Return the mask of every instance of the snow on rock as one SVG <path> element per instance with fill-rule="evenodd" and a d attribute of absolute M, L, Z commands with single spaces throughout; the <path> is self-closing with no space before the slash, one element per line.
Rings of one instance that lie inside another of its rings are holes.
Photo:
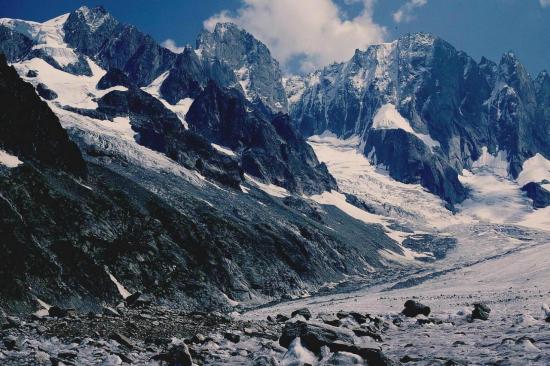
<path fill-rule="evenodd" d="M 268 194 L 275 197 L 282 198 L 286 197 L 290 195 L 288 191 L 285 189 L 281 187 L 274 184 L 267 184 L 263 183 L 251 176 L 247 174 L 245 174 L 245 179 L 253 183 L 256 187 Z"/>
<path fill-rule="evenodd" d="M 540 154 L 536 154 L 535 156 L 527 160 L 523 163 L 523 167 L 521 172 L 517 180 L 520 186 L 523 186 L 531 182 L 540 183 L 546 180 L 546 181 L 550 182 L 550 160 L 546 159 Z M 545 188 L 550 190 L 550 183 L 542 185 L 547 187 Z"/>
<path fill-rule="evenodd" d="M 458 223 L 463 219 L 454 215 L 446 209 L 445 202 L 438 197 L 428 192 L 419 185 L 401 183 L 391 178 L 387 172 L 370 163 L 370 159 L 362 153 L 360 137 L 355 136 L 345 140 L 339 139 L 333 134 L 325 132 L 324 134 L 310 137 L 308 142 L 315 152 L 320 161 L 324 162 L 337 181 L 338 185 L 342 191 L 353 194 L 371 205 L 376 212 L 385 217 L 398 220 L 417 230 L 429 231 Z"/>
<path fill-rule="evenodd" d="M 9 168 L 14 168 L 24 163 L 16 156 L 12 155 L 1 149 L 0 150 L 0 165 L 3 165 Z"/>
<path fill-rule="evenodd" d="M 186 98 L 182 99 L 173 105 L 168 102 L 161 96 L 160 92 L 160 88 L 163 83 L 168 76 L 170 71 L 166 71 L 158 77 L 149 85 L 141 88 L 141 89 L 157 99 L 162 102 L 165 107 L 175 113 L 181 122 L 185 129 L 188 129 L 188 124 L 185 117 L 194 100 L 195 99 L 190 98 Z"/>
<path fill-rule="evenodd" d="M 167 172 L 179 176 L 196 185 L 201 186 L 205 183 L 205 178 L 197 172 L 188 169 L 182 166 L 161 153 L 138 144 L 134 138 L 134 132 L 131 128 L 128 117 L 119 117 L 112 121 L 95 119 L 65 110 L 58 107 L 54 103 L 49 103 L 50 107 L 59 118 L 62 126 L 69 131 L 74 138 L 82 139 L 87 146 L 96 146 L 106 153 L 121 157 L 134 164 L 160 172 Z"/>
<path fill-rule="evenodd" d="M 16 19 L 0 18 L 0 24 L 26 36 L 36 42 L 32 49 L 40 49 L 50 56 L 62 67 L 79 62 L 76 53 L 64 41 L 64 33 L 63 26 L 70 14 L 65 14 L 42 23 Z"/>
<path fill-rule="evenodd" d="M 300 337 L 298 337 L 293 340 L 283 358 L 281 362 L 281 366 L 288 366 L 301 365 L 308 364 L 313 365 L 317 364 L 317 357 L 310 351 L 302 345 Z"/>
<path fill-rule="evenodd" d="M 236 153 L 232 150 L 217 144 L 211 143 L 211 146 L 216 150 L 226 155 L 231 156 L 236 156 Z"/>
<path fill-rule="evenodd" d="M 484 222 L 499 224 L 513 224 L 520 225 L 535 229 L 550 231 L 550 207 L 537 210 L 533 209 L 531 200 L 520 190 L 522 186 L 532 181 L 540 182 L 550 176 L 550 162 L 538 154 L 524 163 L 523 170 L 516 181 L 509 177 L 508 170 L 509 165 L 506 152 L 500 150 L 495 156 L 488 153 L 487 149 L 483 148 L 481 157 L 473 163 L 471 171 L 464 170 L 459 179 L 470 191 L 469 197 L 457 207 L 463 215 L 469 216 Z"/>
<path fill-rule="evenodd" d="M 415 132 L 408 121 L 399 113 L 393 104 L 387 103 L 379 108 L 373 119 L 372 128 L 375 129 L 401 129 L 416 136 L 432 149 L 440 146 L 439 142 L 433 139 L 428 135 Z"/>
<path fill-rule="evenodd" d="M 508 177 L 509 165 L 508 159 L 506 151 L 500 151 L 495 155 L 489 154 L 487 147 L 482 147 L 482 153 L 478 159 L 472 165 L 472 171 L 487 171 L 491 173 L 504 178 Z"/>
<path fill-rule="evenodd" d="M 109 272 L 107 272 L 111 280 L 116 286 L 118 290 L 120 295 L 125 299 L 131 295 L 131 294 L 115 277 Z"/>
<path fill-rule="evenodd" d="M 36 87 L 37 83 L 42 83 L 55 92 L 59 96 L 55 101 L 61 104 L 78 108 L 94 109 L 98 106 L 94 99 L 102 96 L 112 90 L 126 90 L 126 88 L 118 86 L 107 90 L 98 90 L 96 86 L 100 79 L 105 75 L 106 71 L 101 68 L 91 60 L 87 59 L 89 65 L 93 76 L 75 75 L 55 68 L 42 59 L 35 58 L 13 65 L 24 80 L 31 83 Z M 36 70 L 38 74 L 37 78 L 28 78 L 26 75 L 29 70 Z"/>

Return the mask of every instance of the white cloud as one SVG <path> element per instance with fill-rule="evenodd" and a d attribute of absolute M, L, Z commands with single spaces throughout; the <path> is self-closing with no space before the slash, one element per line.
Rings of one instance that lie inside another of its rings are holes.
<path fill-rule="evenodd" d="M 408 22 L 414 19 L 414 12 L 416 8 L 422 7 L 426 5 L 428 1 L 426 0 L 408 0 L 405 4 L 400 7 L 394 14 L 393 12 L 393 18 L 396 23 Z M 550 0 L 539 0 L 542 1 L 550 1 Z"/>
<path fill-rule="evenodd" d="M 173 39 L 167 39 L 161 43 L 162 46 L 166 48 L 175 53 L 181 53 L 184 51 L 185 47 L 178 47 Z"/>
<path fill-rule="evenodd" d="M 372 18 L 373 4 L 374 0 L 355 0 L 363 2 L 363 9 L 358 15 L 350 19 L 344 19 L 344 12 L 331 0 L 242 0 L 244 5 L 234 14 L 224 11 L 206 20 L 203 25 L 211 31 L 217 22 L 232 22 L 247 30 L 269 47 L 275 58 L 285 66 L 295 58 L 299 58 L 301 70 L 307 72 L 326 65 L 332 62 L 340 62 L 348 59 L 353 55 L 355 48 L 365 48 L 370 44 L 382 42 L 386 33 L 385 28 L 375 23 Z"/>
<path fill-rule="evenodd" d="M 550 6 L 550 0 L 539 0 L 541 6 L 544 7 Z"/>

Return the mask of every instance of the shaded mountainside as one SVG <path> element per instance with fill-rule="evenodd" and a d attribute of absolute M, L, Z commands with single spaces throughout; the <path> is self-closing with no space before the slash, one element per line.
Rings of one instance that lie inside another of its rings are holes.
<path fill-rule="evenodd" d="M 365 51 L 358 50 L 348 62 L 331 65 L 304 78 L 296 77 L 286 80 L 287 94 L 291 103 L 291 114 L 301 132 L 307 136 L 329 131 L 344 139 L 357 134 L 362 139 L 364 152 L 371 160 L 388 167 L 392 177 L 403 182 L 418 182 L 450 203 L 459 202 L 467 196 L 456 176 L 479 158 L 485 146 L 491 154 L 506 150 L 512 178 L 516 178 L 521 170 L 523 162 L 537 153 L 550 157 L 548 105 L 549 80 L 545 72 L 534 81 L 512 52 L 506 53 L 498 65 L 484 58 L 479 63 L 441 39 L 428 34 L 418 33 L 406 35 L 391 43 L 371 46 Z M 418 143 L 404 143 L 402 135 L 382 131 L 400 129 Z M 383 143 L 402 146 L 392 151 Z M 390 105 L 394 113 L 384 113 Z"/>
<path fill-rule="evenodd" d="M 223 309 L 238 304 L 259 303 L 289 295 L 302 295 L 349 275 L 364 275 L 386 263 L 379 253 L 383 250 L 403 255 L 403 249 L 387 236 L 382 226 L 365 224 L 336 209 L 320 206 L 299 196 L 280 198 L 270 196 L 243 178 L 238 158 L 219 152 L 203 135 L 224 143 L 208 133 L 191 117 L 187 130 L 179 117 L 156 98 L 139 89 L 124 73 L 112 69 L 99 78 L 95 109 L 62 105 L 64 93 L 46 103 L 4 61 L 0 67 L 0 94 L 8 100 L 10 108 L 2 108 L 0 147 L 24 161 L 20 166 L 10 168 L 0 164 L 1 258 L 0 307 L 17 312 L 34 310 L 36 297 L 48 303 L 82 309 L 96 309 L 103 303 L 114 303 L 121 297 L 111 274 L 131 291 L 140 291 L 153 295 L 156 302 L 186 309 Z M 289 182 L 281 182 L 298 191 L 334 186 L 334 182 L 308 146 L 294 130 L 287 116 L 279 116 L 271 122 L 250 107 L 240 93 L 221 89 L 212 83 L 197 100 L 194 115 L 199 116 L 201 108 L 213 102 L 208 96 L 214 93 L 219 107 L 205 117 L 222 118 L 222 125 L 249 123 L 262 131 L 258 139 L 238 128 L 231 130 L 227 138 L 242 137 L 244 151 L 258 149 L 251 156 Z M 38 86 L 44 74 L 17 64 L 25 78 Z M 231 118 L 222 106 L 233 106 L 238 113 Z M 70 142 L 57 117 L 80 148 Z M 276 160 L 275 168 L 266 164 L 272 155 Z M 121 122 L 127 119 L 129 131 Z"/>
<path fill-rule="evenodd" d="M 76 145 L 70 141 L 66 132 L 60 125 L 58 119 L 45 102 L 40 99 L 31 85 L 22 82 L 15 69 L 7 65 L 5 56 L 0 53 L 0 96 L 3 106 L 0 110 L 0 148 L 9 152 L 27 161 L 37 162 L 45 166 L 62 170 L 81 176 L 85 176 L 85 166 L 80 153 Z"/>

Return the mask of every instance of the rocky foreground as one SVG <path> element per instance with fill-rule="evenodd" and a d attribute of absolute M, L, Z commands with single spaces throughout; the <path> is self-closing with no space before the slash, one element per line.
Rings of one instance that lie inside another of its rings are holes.
<path fill-rule="evenodd" d="M 0 337 L 0 364 L 5 365 L 242 365 L 393 365 L 401 364 L 458 365 L 471 363 L 454 357 L 444 348 L 433 350 L 442 344 L 444 338 L 455 339 L 451 347 L 467 349 L 476 334 L 483 333 L 483 329 L 491 328 L 491 308 L 485 304 L 474 303 L 470 312 L 444 317 L 431 313 L 430 307 L 412 300 L 407 301 L 401 313 L 377 315 L 346 311 L 313 315 L 308 308 L 297 309 L 290 314 L 275 314 L 264 320 L 246 320 L 237 313 L 230 314 L 194 312 L 182 312 L 151 305 L 146 297 L 136 294 L 114 307 L 105 306 L 101 314 L 79 314 L 73 309 L 63 309 L 54 306 L 24 318 L 2 315 Z M 519 362 L 541 364 L 549 361 L 550 340 L 540 330 L 547 329 L 550 322 L 550 310 L 546 308 L 547 316 L 540 319 L 523 319 L 532 322 L 534 337 L 510 335 L 495 343 L 480 344 L 482 354 L 491 355 L 493 347 L 499 356 L 492 361 L 478 364 L 511 365 Z M 512 350 L 521 350 L 520 358 Z"/>

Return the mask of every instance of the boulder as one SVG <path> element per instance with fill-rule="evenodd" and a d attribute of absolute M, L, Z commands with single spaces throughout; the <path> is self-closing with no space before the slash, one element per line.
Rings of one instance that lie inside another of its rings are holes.
<path fill-rule="evenodd" d="M 27 77 L 32 78 L 36 77 L 38 76 L 38 72 L 35 70 L 31 70 L 33 69 L 29 70 L 28 71 L 26 75 Z"/>
<path fill-rule="evenodd" d="M 488 320 L 491 310 L 486 304 L 482 303 L 475 303 L 474 305 L 474 309 L 472 312 L 471 317 L 473 321 L 473 319 Z"/>
<path fill-rule="evenodd" d="M 111 307 L 107 306 L 103 306 L 103 308 L 102 310 L 104 315 L 109 316 L 115 317 L 119 317 L 120 315 L 120 313 L 118 311 Z"/>
<path fill-rule="evenodd" d="M 129 307 L 144 307 L 148 306 L 152 303 L 152 299 L 146 295 L 145 295 L 140 292 L 136 292 L 125 299 L 126 305 Z"/>
<path fill-rule="evenodd" d="M 305 320 L 309 320 L 311 317 L 312 316 L 310 310 L 307 308 L 300 308 L 302 309 L 298 309 L 292 312 L 291 315 L 292 318 L 296 316 L 301 315 Z"/>
<path fill-rule="evenodd" d="M 110 338 L 114 340 L 120 344 L 127 347 L 127 348 L 132 349 L 134 348 L 134 344 L 133 343 L 129 338 L 118 332 L 115 332 L 110 335 Z"/>
<path fill-rule="evenodd" d="M 355 354 L 361 357 L 366 361 L 368 365 L 387 366 L 391 365 L 395 365 L 396 363 L 383 354 L 379 348 L 365 347 L 359 346 L 344 342 L 340 341 L 336 341 L 331 343 L 327 344 L 331 352 L 346 352 L 350 353 Z"/>
<path fill-rule="evenodd" d="M 69 317 L 69 316 L 73 317 L 77 315 L 76 309 L 72 308 L 66 308 L 68 309 L 57 307 L 59 306 L 51 306 L 48 311 L 48 315 L 51 317 L 60 318 Z"/>
<path fill-rule="evenodd" d="M 170 366 L 193 366 L 193 361 L 191 355 L 187 346 L 183 343 L 172 347 L 167 353 L 160 354 L 155 356 L 150 359 L 155 361 L 166 362 Z"/>
<path fill-rule="evenodd" d="M 3 338 L 3 343 L 5 347 L 9 350 L 19 349 L 20 343 L 17 337 L 11 335 Z"/>
<path fill-rule="evenodd" d="M 359 337 L 369 337 L 373 339 L 378 342 L 383 342 L 382 338 L 379 334 L 375 332 L 370 329 L 364 328 L 356 328 L 354 329 L 353 330 L 354 334 Z"/>
<path fill-rule="evenodd" d="M 281 314 L 277 314 L 275 320 L 280 323 L 282 323 L 288 321 L 290 318 L 287 316 Z"/>
<path fill-rule="evenodd" d="M 338 352 L 330 354 L 329 358 L 324 359 L 319 365 L 328 366 L 328 365 L 335 366 L 358 365 L 364 365 L 365 363 L 362 357 L 358 356 L 358 355 L 346 352 Z"/>
<path fill-rule="evenodd" d="M 404 305 L 405 308 L 403 309 L 402 314 L 408 317 L 415 317 L 418 315 L 430 316 L 431 311 L 430 307 L 420 303 L 413 300 L 407 300 Z"/>
<path fill-rule="evenodd" d="M 272 356 L 262 355 L 255 358 L 252 363 L 252 366 L 278 366 L 279 362 Z"/>
<path fill-rule="evenodd" d="M 229 340 L 231 342 L 235 343 L 239 343 L 241 338 L 240 335 L 232 332 L 225 332 L 223 335 L 225 339 Z"/>
<path fill-rule="evenodd" d="M 313 324 L 300 321 L 293 323 L 287 323 L 283 329 L 282 334 L 279 340 L 279 344 L 283 347 L 288 348 L 294 339 L 299 337 L 304 347 L 316 353 L 319 353 L 321 347 L 336 341 L 341 341 L 350 343 L 354 343 L 354 337 L 352 333 L 342 329 L 323 324 Z"/>
<path fill-rule="evenodd" d="M 18 317 L 12 316 L 6 316 L 6 322 L 7 324 L 3 327 L 8 328 L 18 328 L 20 327 L 22 323 L 20 319 Z"/>

